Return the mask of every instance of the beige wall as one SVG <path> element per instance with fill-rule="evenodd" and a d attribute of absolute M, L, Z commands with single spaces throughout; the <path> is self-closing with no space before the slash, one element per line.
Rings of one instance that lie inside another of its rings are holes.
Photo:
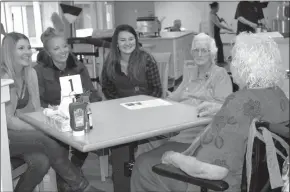
<path fill-rule="evenodd" d="M 155 8 L 155 15 L 159 17 L 160 18 L 165 17 L 165 18 L 162 23 L 162 27 L 163 29 L 166 27 L 172 26 L 174 20 L 179 18 L 182 22 L 182 27 L 186 28 L 188 30 L 199 31 L 199 25 L 202 20 L 202 16 L 205 8 L 205 3 L 203 2 L 154 2 Z"/>
<path fill-rule="evenodd" d="M 208 20 L 208 15 L 210 10 L 209 5 L 210 1 L 189 1 L 185 2 L 179 1 L 154 1 L 156 2 L 148 1 L 115 1 L 115 6 L 114 10 L 115 16 L 115 26 L 122 24 L 129 24 L 136 27 L 136 18 L 139 16 L 146 16 L 150 13 L 155 13 L 156 16 L 160 18 L 165 17 L 161 27 L 164 28 L 172 25 L 173 21 L 176 19 L 181 19 L 184 28 L 198 32 L 200 28 L 200 23 Z M 238 1 L 220 1 L 220 9 L 218 13 L 220 17 L 224 18 L 231 27 L 236 30 L 237 22 L 234 18 L 235 13 Z M 269 2 L 268 8 L 264 9 L 264 13 L 265 17 L 268 21 L 269 26 L 272 26 L 272 21 L 276 14 L 277 7 L 280 2 Z"/>
<path fill-rule="evenodd" d="M 146 1 L 127 1 L 129 2 L 123 1 L 116 1 L 114 5 L 115 27 L 121 24 L 128 24 L 136 28 L 136 21 L 137 17 L 142 16 L 147 16 L 151 13 L 155 14 L 154 13 L 154 2 Z"/>
<path fill-rule="evenodd" d="M 190 2 L 154 2 L 155 8 L 155 12 L 156 16 L 161 17 L 166 17 L 162 24 L 162 28 L 166 27 L 171 26 L 175 19 L 181 19 L 182 21 L 183 27 L 189 30 L 199 31 L 199 26 L 202 21 L 207 21 L 210 9 L 209 5 L 210 1 L 201 1 L 199 2 L 195 1 Z M 237 22 L 234 18 L 235 13 L 238 1 L 222 1 L 218 3 L 220 4 L 220 9 L 218 13 L 219 16 L 225 19 L 228 24 L 236 31 Z M 272 25 L 272 19 L 276 16 L 276 12 L 279 2 L 270 2 L 268 6 L 264 11 L 265 18 L 268 19 L 268 23 L 271 28 Z"/>

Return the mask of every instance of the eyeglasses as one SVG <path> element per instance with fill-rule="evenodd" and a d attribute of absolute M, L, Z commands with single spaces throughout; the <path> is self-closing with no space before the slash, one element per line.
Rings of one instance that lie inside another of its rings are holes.
<path fill-rule="evenodd" d="M 192 50 L 192 53 L 196 54 L 201 53 L 203 55 L 204 55 L 210 52 L 210 50 L 208 49 L 202 48 L 200 49 L 196 48 Z"/>

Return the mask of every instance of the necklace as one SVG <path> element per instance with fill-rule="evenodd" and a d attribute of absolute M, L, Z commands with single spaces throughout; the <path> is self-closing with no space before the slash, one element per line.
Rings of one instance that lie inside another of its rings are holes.
<path fill-rule="evenodd" d="M 16 92 L 18 99 L 23 99 L 25 94 L 24 95 L 26 88 L 26 82 L 24 77 L 22 77 L 23 80 L 20 93 L 18 92 Z"/>

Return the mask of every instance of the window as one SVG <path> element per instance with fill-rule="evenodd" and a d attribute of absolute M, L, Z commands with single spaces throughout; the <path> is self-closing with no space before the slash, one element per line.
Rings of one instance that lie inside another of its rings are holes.
<path fill-rule="evenodd" d="M 114 12 L 113 7 L 113 2 L 105 2 L 106 11 L 106 15 L 107 29 L 113 29 L 114 24 L 113 19 L 114 15 L 113 10 Z"/>
<path fill-rule="evenodd" d="M 100 2 L 102 1 L 94 2 L 90 2 L 76 1 L 75 0 L 74 5 L 83 9 L 81 13 L 74 24 L 75 24 L 76 36 L 78 37 L 82 37 L 89 36 L 92 34 L 93 30 L 100 30 L 113 29 L 114 25 L 114 17 L 113 13 L 114 11 L 113 2 Z"/>
<path fill-rule="evenodd" d="M 31 5 L 25 5 L 23 6 L 11 6 L 10 9 L 12 18 L 12 22 L 13 30 L 14 31 L 25 34 L 30 37 L 36 37 L 35 23 L 34 20 L 35 20 L 33 6 Z"/>
<path fill-rule="evenodd" d="M 29 39 L 32 47 L 43 47 L 41 42 L 40 37 L 43 31 L 48 27 L 52 25 L 50 18 L 53 12 L 59 12 L 58 2 L 39 2 L 33 1 L 35 2 L 1 2 L 1 22 L 4 26 L 6 32 L 13 32 L 13 31 L 25 34 Z"/>
<path fill-rule="evenodd" d="M 91 4 L 76 4 L 76 6 L 81 8 L 83 9 L 81 13 L 75 23 L 75 28 L 76 30 L 81 29 L 91 28 L 93 27 L 92 24 L 93 23 L 92 20 L 91 7 L 90 9 Z"/>

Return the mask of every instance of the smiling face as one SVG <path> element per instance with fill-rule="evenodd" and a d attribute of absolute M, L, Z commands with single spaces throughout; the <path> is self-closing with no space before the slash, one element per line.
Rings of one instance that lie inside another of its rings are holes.
<path fill-rule="evenodd" d="M 135 50 L 136 46 L 136 40 L 135 36 L 131 33 L 126 31 L 121 31 L 118 35 L 118 42 L 117 44 L 119 49 L 122 55 L 123 54 L 130 54 Z"/>
<path fill-rule="evenodd" d="M 54 62 L 59 64 L 60 63 L 66 63 L 67 59 L 69 55 L 69 47 L 66 41 L 63 37 L 56 36 L 49 40 L 49 41 L 47 45 L 47 50 L 49 54 Z"/>
<path fill-rule="evenodd" d="M 195 45 L 192 51 L 193 61 L 194 59 L 195 64 L 200 65 L 198 66 L 205 65 L 211 63 L 211 56 L 208 44 L 208 41 L 203 39 L 200 39 L 195 41 Z"/>
<path fill-rule="evenodd" d="M 24 39 L 20 39 L 16 44 L 15 48 L 16 48 L 14 55 L 15 61 L 15 63 L 24 67 L 30 65 L 32 60 L 31 61 L 32 53 L 31 46 L 28 40 Z"/>

